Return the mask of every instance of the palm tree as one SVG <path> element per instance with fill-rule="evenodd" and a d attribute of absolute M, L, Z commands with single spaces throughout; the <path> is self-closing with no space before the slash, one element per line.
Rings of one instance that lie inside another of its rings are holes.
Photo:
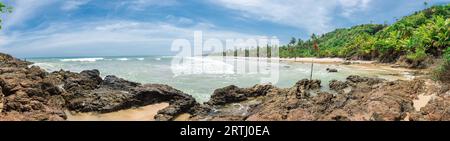
<path fill-rule="evenodd" d="M 289 45 L 295 45 L 297 41 L 295 37 L 292 37 L 289 43 Z"/>

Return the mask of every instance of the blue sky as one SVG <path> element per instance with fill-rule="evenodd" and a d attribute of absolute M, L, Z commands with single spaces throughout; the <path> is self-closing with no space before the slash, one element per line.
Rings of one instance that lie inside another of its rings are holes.
<path fill-rule="evenodd" d="M 212 38 L 225 39 L 268 37 L 277 36 L 282 43 L 286 43 L 291 37 L 306 39 L 313 33 L 319 34 L 328 32 L 337 28 L 350 27 L 356 24 L 393 22 L 395 18 L 399 18 L 425 8 L 423 4 L 425 0 L 282 0 L 146 0 L 0 0 L 14 7 L 14 13 L 0 16 L 3 20 L 3 28 L 0 32 L 0 51 L 20 57 L 106 56 L 129 55 L 170 55 L 176 53 L 170 51 L 171 42 L 176 39 L 193 39 L 193 31 L 203 31 L 204 39 Z M 427 0 L 430 5 L 449 3 L 450 0 Z"/>

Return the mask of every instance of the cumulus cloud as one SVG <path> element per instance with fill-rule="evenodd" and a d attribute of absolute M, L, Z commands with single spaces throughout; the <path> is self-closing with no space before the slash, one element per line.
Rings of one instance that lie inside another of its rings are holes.
<path fill-rule="evenodd" d="M 214 24 L 208 21 L 210 17 L 195 17 L 199 15 L 165 13 L 145 13 L 149 8 L 184 5 L 178 0 L 140 0 L 110 1 L 101 8 L 106 9 L 106 17 L 91 17 L 87 19 L 80 17 L 59 17 L 58 13 L 48 19 L 39 17 L 43 15 L 53 15 L 44 12 L 76 12 L 82 10 L 82 6 L 96 2 L 91 0 L 13 0 L 14 12 L 6 17 L 4 25 L 5 29 L 0 34 L 0 49 L 20 53 L 38 51 L 43 52 L 55 49 L 74 49 L 81 46 L 88 48 L 122 47 L 126 49 L 132 46 L 159 47 L 163 50 L 170 46 L 171 41 L 177 38 L 192 38 L 194 30 L 203 30 L 205 38 L 229 39 L 234 38 L 252 38 L 257 35 L 242 33 L 247 30 L 229 31 L 230 28 L 217 26 L 222 24 Z M 344 17 L 349 17 L 358 12 L 370 8 L 370 0 L 267 0 L 205 0 L 208 5 L 229 9 L 222 14 L 258 23 L 262 21 L 268 21 L 278 24 L 306 30 L 307 34 L 316 33 L 324 33 L 333 29 L 335 25 L 333 21 L 336 15 L 340 15 Z M 124 9 L 125 13 L 120 17 L 114 17 L 115 9 Z M 155 20 L 147 20 L 145 16 L 153 14 L 162 16 Z M 13 26 L 17 26 L 28 25 L 23 28 L 7 28 Z M 35 17 L 43 21 L 33 21 Z M 26 24 L 30 21 L 34 24 Z M 221 22 L 231 22 L 225 21 L 217 20 Z"/>
<path fill-rule="evenodd" d="M 185 39 L 192 40 L 193 38 L 194 31 L 204 31 L 204 39 L 215 38 L 222 40 L 240 38 L 256 38 L 260 36 L 246 34 L 235 32 L 216 29 L 209 23 L 201 23 L 188 27 L 179 27 L 170 23 L 161 22 L 155 23 L 151 23 L 131 21 L 98 21 L 100 22 L 84 23 L 60 23 L 51 25 L 47 28 L 25 33 L 20 33 L 7 36 L 0 36 L 4 41 L 1 45 L 3 50 L 14 53 L 17 52 L 21 53 L 33 51 L 45 52 L 55 50 L 69 50 L 79 46 L 88 47 L 83 49 L 95 50 L 99 48 L 99 47 L 107 49 L 109 47 L 122 47 L 122 50 L 132 49 L 134 47 L 147 48 L 148 51 L 157 50 L 163 50 L 169 53 L 171 42 L 176 39 Z M 144 53 L 145 49 L 141 52 Z"/>
<path fill-rule="evenodd" d="M 195 22 L 192 19 L 184 17 L 178 17 L 171 15 L 167 15 L 169 16 L 166 16 L 167 21 L 171 23 L 184 24 L 192 24 Z"/>
<path fill-rule="evenodd" d="M 342 5 L 343 12 L 341 14 L 346 17 L 351 17 L 355 12 L 360 11 L 366 10 L 369 6 L 369 2 L 370 4 L 371 0 L 339 0 L 341 7 Z"/>
<path fill-rule="evenodd" d="M 123 6 L 133 10 L 136 10 L 141 11 L 150 6 L 172 6 L 178 4 L 178 0 L 131 0 L 127 1 L 122 1 L 118 2 L 118 6 Z"/>
<path fill-rule="evenodd" d="M 68 11 L 77 9 L 81 6 L 86 4 L 91 1 L 89 0 L 68 0 L 64 2 L 61 8 L 63 10 Z"/>
<path fill-rule="evenodd" d="M 15 0 L 13 5 L 14 9 L 13 13 L 9 14 L 4 21 L 6 22 L 4 23 L 5 29 L 14 25 L 20 25 L 24 24 L 23 22 L 31 18 L 43 7 L 55 2 L 54 0 Z"/>
<path fill-rule="evenodd" d="M 306 30 L 311 33 L 324 33 L 334 28 L 332 23 L 331 23 L 335 9 L 340 8 L 344 9 L 342 15 L 349 16 L 358 10 L 362 10 L 368 7 L 369 0 L 285 0 L 281 1 L 277 0 L 213 0 L 212 3 L 240 12 L 241 15 L 246 18 L 269 21 Z"/>

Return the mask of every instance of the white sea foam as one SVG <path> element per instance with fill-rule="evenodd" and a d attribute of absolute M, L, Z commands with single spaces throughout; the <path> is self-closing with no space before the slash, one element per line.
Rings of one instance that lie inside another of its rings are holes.
<path fill-rule="evenodd" d="M 30 64 L 30 68 L 32 66 L 37 66 L 49 72 L 55 71 L 59 70 L 59 68 L 54 66 L 54 65 L 47 63 L 35 63 L 31 65 Z"/>
<path fill-rule="evenodd" d="M 233 74 L 234 72 L 234 66 L 226 63 L 222 61 L 207 58 L 193 57 L 187 57 L 183 58 L 185 62 L 179 63 L 179 62 L 172 64 L 171 68 L 173 73 L 176 75 L 189 74 Z"/>
<path fill-rule="evenodd" d="M 160 61 L 162 59 L 160 58 L 155 58 L 155 60 Z"/>
<path fill-rule="evenodd" d="M 119 58 L 116 60 L 123 61 L 128 61 L 130 59 L 126 58 Z"/>
<path fill-rule="evenodd" d="M 145 58 L 135 58 L 140 61 L 146 60 L 145 59 Z"/>
<path fill-rule="evenodd" d="M 93 62 L 105 59 L 103 58 L 72 58 L 68 59 L 60 59 L 60 61 L 65 62 Z"/>

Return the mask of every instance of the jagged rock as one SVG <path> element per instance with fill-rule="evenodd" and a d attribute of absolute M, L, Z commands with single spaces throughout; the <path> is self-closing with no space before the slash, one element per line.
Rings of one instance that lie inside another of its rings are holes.
<path fill-rule="evenodd" d="M 349 86 L 347 84 L 347 83 L 340 81 L 336 80 L 332 80 L 331 82 L 330 80 L 329 86 L 331 90 L 339 91 L 344 89 Z"/>
<path fill-rule="evenodd" d="M 81 77 L 82 76 L 88 77 L 87 78 L 92 80 L 98 83 L 100 83 L 102 80 L 101 76 L 100 78 L 100 74 L 99 70 L 95 69 L 91 70 L 85 70 L 81 72 L 80 73 Z"/>
<path fill-rule="evenodd" d="M 4 104 L 3 100 L 4 102 L 4 96 L 2 92 L 1 87 L 0 88 L 0 114 L 3 110 Z"/>
<path fill-rule="evenodd" d="M 80 91 L 91 90 L 93 90 L 99 87 L 99 85 L 102 81 L 102 79 L 98 70 L 85 70 L 78 74 L 74 73 L 66 72 L 62 71 L 58 72 L 64 77 L 65 81 L 64 88 L 66 91 L 76 93 L 76 92 L 80 93 Z"/>
<path fill-rule="evenodd" d="M 38 67 L 34 66 L 28 67 L 31 63 L 16 59 L 9 55 L 0 53 L 0 103 L 1 109 L 0 116 L 0 120 L 64 120 L 67 118 L 64 112 L 65 109 L 81 112 L 111 112 L 119 110 L 162 102 L 169 102 L 170 106 L 160 111 L 158 116 L 163 117 L 168 121 L 180 113 L 193 113 L 193 107 L 200 107 L 193 97 L 171 87 L 166 85 L 151 84 L 141 86 L 141 84 L 129 81 L 113 76 L 107 76 L 103 81 L 98 70 L 87 70 L 77 73 L 62 70 L 50 73 L 48 73 Z"/>
<path fill-rule="evenodd" d="M 332 103 L 332 99 L 334 98 L 333 94 L 328 93 L 324 92 L 321 92 L 317 94 L 318 95 L 314 97 L 313 96 L 312 101 L 314 101 L 315 104 L 330 104 Z"/>
<path fill-rule="evenodd" d="M 171 120 L 180 114 L 185 113 L 193 113 L 193 108 L 199 105 L 193 97 L 167 85 L 155 84 L 148 84 L 137 88 L 134 90 L 131 102 L 136 103 L 133 105 L 141 105 L 139 104 L 146 105 L 151 103 L 160 102 L 168 102 L 171 104 L 167 107 L 159 111 L 155 118 L 157 120 Z"/>
<path fill-rule="evenodd" d="M 319 80 L 312 80 L 304 79 L 299 81 L 293 86 L 295 87 L 290 88 L 289 92 L 287 93 L 290 95 L 295 95 L 298 99 L 302 99 L 309 98 L 310 96 L 309 90 L 315 90 L 320 88 L 321 86 L 321 81 Z"/>
<path fill-rule="evenodd" d="M 33 63 L 30 62 L 24 61 L 23 61 L 15 58 L 10 55 L 2 53 L 0 53 L 0 67 L 9 67 L 20 68 L 24 68 Z"/>
<path fill-rule="evenodd" d="M 320 80 L 300 80 L 291 88 L 278 88 L 271 85 L 258 85 L 248 88 L 240 88 L 236 86 L 229 86 L 216 90 L 209 101 L 204 106 L 197 103 L 193 97 L 167 85 L 151 84 L 143 85 L 112 76 L 107 76 L 103 81 L 98 70 L 88 70 L 76 73 L 61 70 L 56 72 L 48 73 L 38 67 L 27 67 L 31 63 L 16 59 L 11 56 L 0 53 L 0 120 L 16 120 L 20 121 L 27 120 L 63 120 L 67 118 L 64 111 L 69 110 L 84 112 L 109 112 L 164 102 L 168 102 L 169 106 L 159 111 L 155 118 L 157 120 L 172 120 L 180 114 L 189 114 L 192 120 L 255 120 L 259 121 L 274 120 L 386 120 L 450 120 L 450 113 L 448 109 L 449 97 L 448 87 L 434 88 L 424 87 L 429 84 L 422 80 L 400 81 L 387 81 L 383 79 L 357 76 L 349 76 L 346 82 L 336 81 L 330 81 L 330 88 L 337 91 L 349 88 L 348 92 L 335 95 L 320 91 L 321 84 Z M 425 92 L 435 94 L 434 98 L 418 111 L 413 106 L 413 100 Z M 242 111 L 237 114 L 229 111 Z"/>
<path fill-rule="evenodd" d="M 315 120 L 315 116 L 314 118 L 313 113 L 309 112 L 309 110 L 300 108 L 292 110 L 291 110 L 287 116 L 286 120 L 291 121 L 310 121 Z"/>
<path fill-rule="evenodd" d="M 338 70 L 333 68 L 327 68 L 326 70 L 331 73 L 338 72 Z"/>
<path fill-rule="evenodd" d="M 126 109 L 121 107 L 121 105 L 131 97 L 131 94 L 125 91 L 124 91 L 105 89 L 101 88 L 103 89 L 99 89 L 93 90 L 88 93 L 77 95 L 74 98 L 68 99 L 68 103 L 67 105 L 68 109 L 72 111 L 83 112 L 101 112 L 99 113 L 111 112 L 123 109 Z"/>
<path fill-rule="evenodd" d="M 222 105 L 230 103 L 238 102 L 246 100 L 250 97 L 254 97 L 263 96 L 267 94 L 274 86 L 273 86 L 269 84 L 265 85 L 256 85 L 250 88 L 240 88 L 236 86 L 233 85 L 218 89 L 215 90 L 210 99 L 206 104 L 211 105 Z"/>
<path fill-rule="evenodd" d="M 142 85 L 138 83 L 125 80 L 112 75 L 107 75 L 101 83 L 101 87 L 105 87 L 116 90 L 123 90 L 128 91 L 140 85 Z"/>
<path fill-rule="evenodd" d="M 384 80 L 367 78 L 356 76 L 352 76 L 346 83 L 353 83 L 355 84 L 350 92 L 337 95 L 318 91 L 316 95 L 305 96 L 298 98 L 299 93 L 308 92 L 308 88 L 312 88 L 310 83 L 315 81 L 303 80 L 298 82 L 294 87 L 285 89 L 273 88 L 266 95 L 261 97 L 261 103 L 248 108 L 249 114 L 243 116 L 245 120 L 257 121 L 292 120 L 298 121 L 307 120 L 316 120 L 359 121 L 373 120 L 392 121 L 404 120 L 408 115 L 414 111 L 413 102 L 414 96 L 423 92 L 421 86 L 425 82 L 421 81 L 398 81 L 388 82 Z M 194 119 L 204 119 L 211 120 L 217 117 L 228 117 L 231 115 L 225 114 L 217 114 L 208 116 L 203 115 L 202 118 L 198 118 L 194 115 Z M 367 83 L 374 83 L 378 83 L 376 87 L 368 87 Z M 216 107 L 215 111 L 221 111 L 224 107 Z M 233 120 L 233 118 L 225 118 L 225 120 Z M 420 115 L 416 117 L 423 117 L 425 114 Z M 344 85 L 342 81 L 340 84 Z"/>
<path fill-rule="evenodd" d="M 424 107 L 419 110 L 421 111 L 415 112 L 411 115 L 410 120 L 415 121 L 450 121 L 450 98 L 447 94 L 446 96 L 440 96 L 433 98 L 430 102 L 429 100 L 428 104 Z"/>
<path fill-rule="evenodd" d="M 274 88 L 274 86 L 269 84 L 260 84 L 256 85 L 252 87 L 247 89 L 247 94 L 244 96 L 251 97 L 264 96 L 268 93 L 269 93 L 270 90 Z"/>
<path fill-rule="evenodd" d="M 351 83 L 360 83 L 364 82 L 368 84 L 368 85 L 372 85 L 381 83 L 385 81 L 386 81 L 386 80 L 379 78 L 375 78 L 363 77 L 356 75 L 352 75 L 348 77 L 347 76 L 347 81 Z"/>
<path fill-rule="evenodd" d="M 320 89 L 321 87 L 321 81 L 319 80 L 312 80 L 304 79 L 299 81 L 295 84 L 294 88 L 295 87 L 306 90 L 311 90 Z"/>
<path fill-rule="evenodd" d="M 54 104 L 50 105 L 48 104 L 51 99 L 52 95 L 61 95 L 63 92 L 58 87 L 47 81 L 48 73 L 36 66 L 28 67 L 31 63 L 19 60 L 7 55 L 0 55 L 1 64 L 0 62 L 0 84 L 2 96 L 0 120 L 6 119 L 17 120 L 64 120 L 66 117 L 63 111 L 64 103 Z"/>
<path fill-rule="evenodd" d="M 218 89 L 217 89 L 214 91 L 210 99 L 206 104 L 211 105 L 221 105 L 234 102 L 238 102 L 246 100 L 247 98 L 245 95 L 245 91 L 236 86 L 233 85 L 222 88 Z"/>

